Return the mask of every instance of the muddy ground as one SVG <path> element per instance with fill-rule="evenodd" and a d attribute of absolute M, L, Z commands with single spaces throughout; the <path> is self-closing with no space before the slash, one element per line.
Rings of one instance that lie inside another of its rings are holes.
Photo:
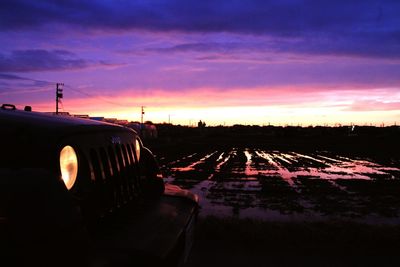
<path fill-rule="evenodd" d="M 392 225 L 379 226 L 340 221 L 322 222 L 270 222 L 245 219 L 234 219 L 209 217 L 199 221 L 194 245 L 186 266 L 194 267 L 207 266 L 363 266 L 399 266 L 398 250 L 400 246 L 400 227 Z"/>
<path fill-rule="evenodd" d="M 383 163 L 369 158 L 351 157 L 337 154 L 327 151 L 303 152 L 289 151 L 285 152 L 251 148 L 233 148 L 222 150 L 208 150 L 181 155 L 176 158 L 159 157 L 161 168 L 167 181 L 192 191 L 200 196 L 201 209 L 200 216 L 205 217 L 209 215 L 221 217 L 230 217 L 260 219 L 272 221 L 279 220 L 291 221 L 296 220 L 324 220 L 336 218 L 342 218 L 374 223 L 380 222 L 391 223 L 399 223 L 400 191 L 400 176 L 399 161 L 394 158 Z"/>
<path fill-rule="evenodd" d="M 216 138 L 204 135 L 181 138 L 170 137 L 149 143 L 157 157 L 166 181 L 190 190 L 199 195 L 201 208 L 195 243 L 188 266 L 342 266 L 398 266 L 395 256 L 400 245 L 400 161 L 393 138 L 357 138 L 345 136 L 339 140 L 324 141 L 323 137 L 313 141 L 310 137 L 294 140 L 290 138 L 267 139 L 265 143 L 260 136 L 252 139 L 239 133 L 233 137 L 220 135 Z"/>

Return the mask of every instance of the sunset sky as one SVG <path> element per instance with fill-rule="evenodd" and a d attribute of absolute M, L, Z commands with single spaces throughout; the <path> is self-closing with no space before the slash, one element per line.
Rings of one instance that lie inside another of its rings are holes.
<path fill-rule="evenodd" d="M 257 124 L 289 125 L 360 124 L 387 125 L 400 124 L 400 1 L 298 1 L 294 0 L 272 1 L 205 1 L 193 0 L 171 1 L 105 1 L 37 1 L 1 0 L 0 5 L 0 103 L 12 103 L 21 108 L 25 105 L 31 105 L 35 111 L 55 111 L 55 82 L 64 82 L 63 110 L 75 114 L 85 114 L 140 121 L 140 107 L 145 106 L 145 120 L 188 125 L 203 119 L 208 125 Z"/>

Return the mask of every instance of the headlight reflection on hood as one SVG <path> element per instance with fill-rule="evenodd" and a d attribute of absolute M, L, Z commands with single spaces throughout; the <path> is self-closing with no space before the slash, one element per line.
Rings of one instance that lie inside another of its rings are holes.
<path fill-rule="evenodd" d="M 70 190 L 73 186 L 75 182 L 77 176 L 78 170 L 78 161 L 76 153 L 73 147 L 67 145 L 67 146 L 63 147 L 63 148 L 60 153 L 60 163 L 61 177 L 65 184 L 68 190 Z"/>

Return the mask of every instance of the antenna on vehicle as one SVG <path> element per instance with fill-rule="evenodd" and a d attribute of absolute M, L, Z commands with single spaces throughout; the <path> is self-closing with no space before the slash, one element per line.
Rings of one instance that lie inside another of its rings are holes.
<path fill-rule="evenodd" d="M 58 115 L 59 111 L 58 112 L 59 108 L 58 106 L 60 102 L 61 104 L 61 100 L 63 97 L 63 89 L 60 87 L 65 85 L 63 84 L 65 83 L 56 83 L 56 115 Z"/>

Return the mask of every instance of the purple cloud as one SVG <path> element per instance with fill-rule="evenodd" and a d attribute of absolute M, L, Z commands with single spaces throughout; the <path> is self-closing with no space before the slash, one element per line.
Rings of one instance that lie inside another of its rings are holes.
<path fill-rule="evenodd" d="M 88 66 L 88 64 L 85 60 L 77 58 L 73 53 L 63 50 L 56 50 L 50 51 L 39 49 L 34 49 L 30 50 L 17 50 L 13 51 L 8 55 L 0 54 L 0 72 L 24 72 L 47 71 L 84 68 Z"/>
<path fill-rule="evenodd" d="M 222 32 L 259 35 L 278 38 L 287 38 L 293 42 L 279 42 L 275 49 L 286 51 L 301 52 L 309 54 L 335 54 L 374 57 L 400 57 L 400 1 L 378 1 L 373 0 L 357 1 L 291 1 L 268 1 L 263 0 L 235 1 L 200 1 L 196 0 L 180 1 L 87 1 L 83 0 L 59 1 L 46 1 L 6 0 L 1 2 L 0 15 L 0 30 L 7 31 L 33 29 L 48 25 L 60 24 L 72 26 L 76 29 L 119 31 L 127 31 L 136 30 L 158 32 L 177 31 L 187 33 L 222 33 Z M 171 49 L 183 51 L 193 49 L 197 50 L 207 49 L 210 45 L 215 49 L 220 49 L 218 44 L 196 44 L 198 45 L 183 44 Z"/>
<path fill-rule="evenodd" d="M 6 0 L 1 3 L 1 27 L 5 29 L 34 27 L 51 23 L 59 23 L 81 25 L 85 27 L 91 27 L 125 29 L 172 30 L 204 32 L 211 32 L 272 33 L 283 35 L 297 35 L 301 33 L 316 32 L 351 31 L 355 30 L 360 26 L 365 26 L 362 31 L 370 31 L 380 28 L 387 31 L 388 23 L 399 22 L 397 15 L 400 7 L 399 3 L 395 1 L 383 1 L 377 2 L 373 0 L 359 1 L 336 1 L 332 2 L 308 1 L 268 1 L 263 0 L 235 1 L 204 1 L 190 0 L 182 2 L 177 0 L 161 1 L 89 1 L 85 0 L 57 1 L 50 1 Z"/>
<path fill-rule="evenodd" d="M 33 81 L 33 79 L 23 77 L 16 75 L 10 74 L 0 73 L 0 80 L 24 80 Z"/>
<path fill-rule="evenodd" d="M 302 38 L 298 38 L 294 40 L 289 38 L 279 38 L 279 40 L 258 38 L 258 40 L 239 42 L 217 42 L 213 41 L 207 42 L 200 42 L 182 43 L 166 47 L 152 48 L 145 49 L 146 51 L 162 53 L 183 53 L 187 52 L 208 53 L 230 54 L 262 52 L 262 53 L 275 52 L 291 53 L 303 55 L 319 55 L 348 56 L 397 59 L 400 58 L 400 42 L 395 42 L 397 35 L 392 33 L 388 34 L 381 33 L 381 38 L 376 39 L 372 38 L 367 42 L 359 35 L 355 35 L 348 38 L 323 38 L 319 36 L 314 37 L 312 36 Z M 381 42 L 386 39 L 392 39 L 392 42 Z"/>

